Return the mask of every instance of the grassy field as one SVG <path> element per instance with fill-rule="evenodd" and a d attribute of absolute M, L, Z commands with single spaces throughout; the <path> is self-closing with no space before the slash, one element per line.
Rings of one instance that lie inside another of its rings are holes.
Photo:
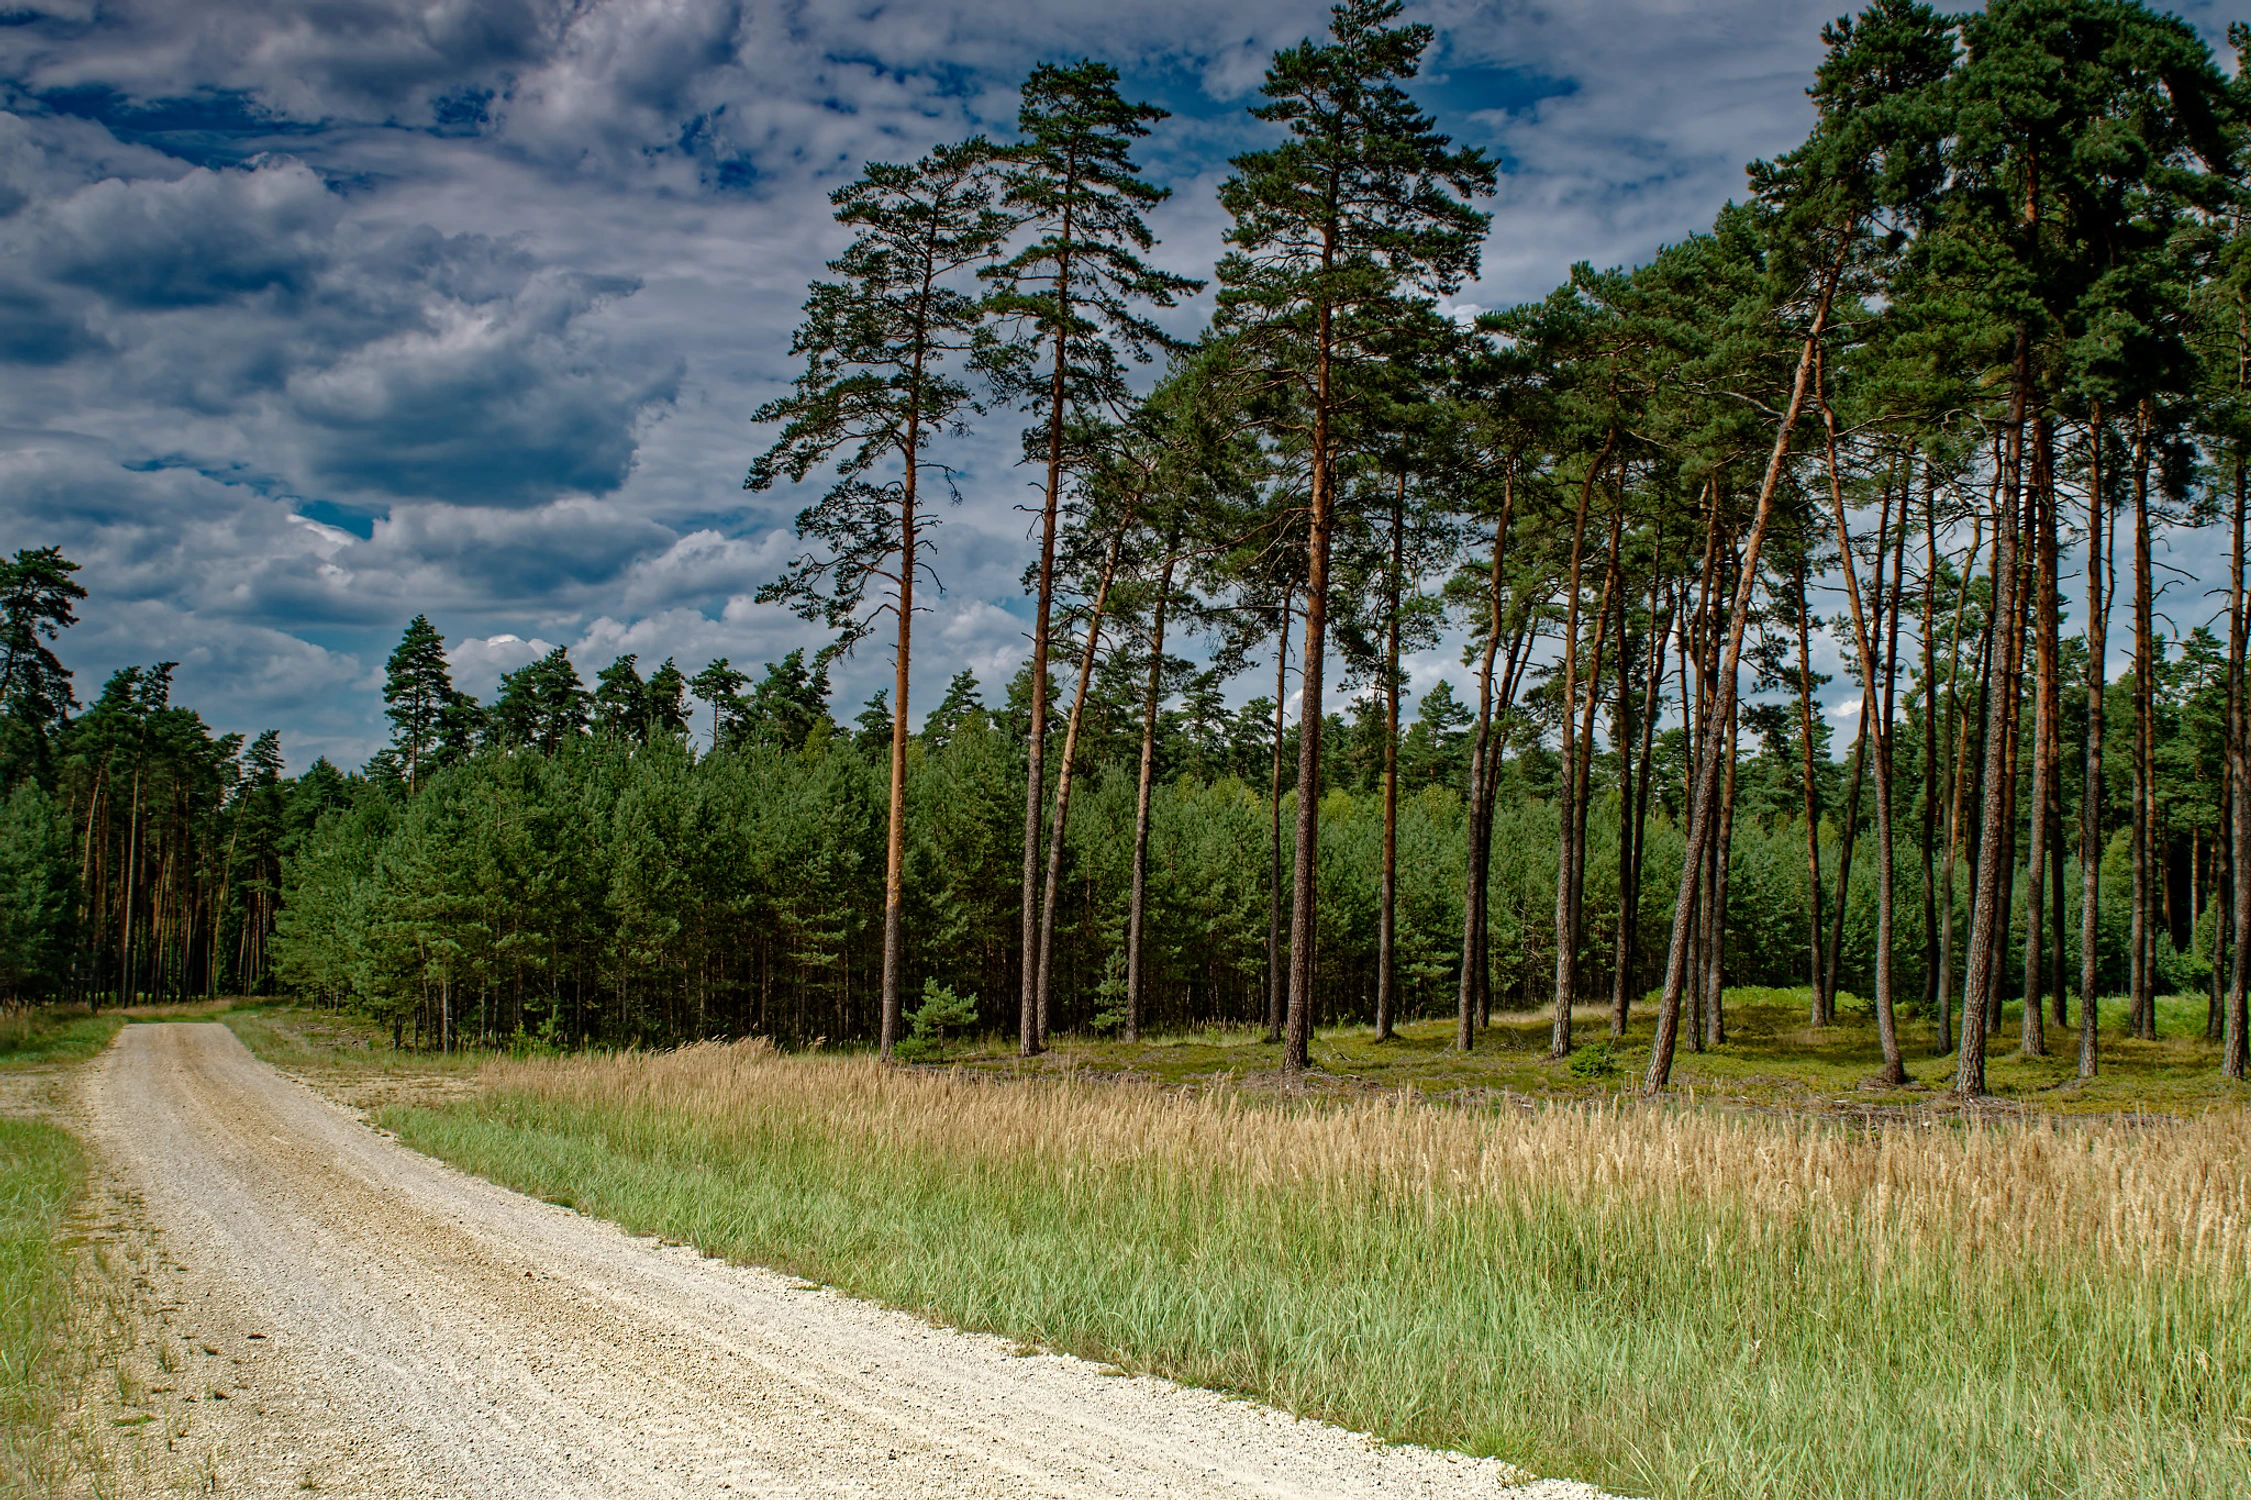
<path fill-rule="evenodd" d="M 1819 1030 L 1806 1024 L 1807 990 L 1734 989 L 1727 996 L 1728 1041 L 1700 1054 L 1681 1041 L 1672 1084 L 1684 1096 L 1793 1109 L 1847 1110 L 1928 1105 L 1952 1084 L 1954 1058 L 1936 1055 L 1935 1023 L 1903 1018 L 1902 1044 L 1913 1085 L 1896 1091 L 1872 1085 L 1880 1059 L 1872 1013 L 1848 996 L 1838 1023 Z M 1497 1015 L 1469 1055 L 1455 1051 L 1452 1019 L 1409 1022 L 1389 1042 L 1377 1043 L 1368 1025 L 1320 1029 L 1311 1048 L 1314 1071 L 1300 1086 L 1330 1092 L 1404 1088 L 1435 1095 L 1488 1090 L 1592 1100 L 1638 1091 L 1647 1062 L 1654 1017 L 1650 1006 L 1639 1006 L 1624 1040 L 1610 1043 L 1606 1008 L 1575 1012 L 1575 1039 L 1584 1046 L 1609 1049 L 1608 1059 L 1583 1059 L 1580 1071 L 1548 1059 L 1551 1017 L 1547 1011 Z M 2076 1078 L 2076 1033 L 2049 1029 L 2048 1056 L 2028 1059 L 2018 1056 L 2019 1007 L 2007 1006 L 2002 1034 L 1989 1042 L 1989 1089 L 2001 1101 L 2057 1113 L 2188 1112 L 2251 1099 L 2251 1091 L 2218 1077 L 2218 1045 L 2202 1040 L 2206 1004 L 2200 996 L 2159 1000 L 2159 1039 L 2148 1043 L 2126 1036 L 2126 1000 L 2102 1003 L 2099 1076 L 2083 1083 Z M 990 1037 L 952 1049 L 948 1061 L 975 1071 L 1003 1076 L 1082 1070 L 1174 1086 L 1274 1081 L 1282 1054 L 1255 1029 L 1212 1029 L 1131 1043 L 1060 1035 L 1047 1055 L 1027 1063 L 1016 1056 L 1014 1037 Z"/>
<path fill-rule="evenodd" d="M 514 1187 L 744 1262 L 771 1265 L 957 1325 L 1244 1394 L 1389 1437 L 1450 1446 L 1652 1497 L 2217 1496 L 2251 1492 L 2251 1116 L 2229 1108 L 2182 1118 L 1869 1117 L 1635 1103 L 1294 1096 L 1263 1088 L 1131 1086 L 1078 1072 L 1011 1082 L 970 1069 L 888 1069 L 866 1058 L 784 1057 L 745 1042 L 656 1055 L 491 1064 L 475 1096 L 385 1116 L 408 1142 Z M 1248 1075 L 1257 1052 L 1222 1037 L 1175 1044 L 1197 1078 L 1232 1051 Z M 1333 1071 L 1355 1041 L 1328 1037 L 1323 1054 Z"/>

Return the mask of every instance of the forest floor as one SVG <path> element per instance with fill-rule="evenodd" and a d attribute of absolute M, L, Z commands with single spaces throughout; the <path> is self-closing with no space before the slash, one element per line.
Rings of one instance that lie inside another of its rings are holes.
<path fill-rule="evenodd" d="M 1434 1096 L 1498 1094 L 1598 1101 L 1640 1089 L 1654 1030 L 1653 1006 L 1636 1006 L 1623 1039 L 1610 1038 L 1608 1007 L 1582 1007 L 1573 1013 L 1574 1059 L 1550 1060 L 1551 1011 L 1496 1013 L 1469 1054 L 1456 1050 L 1453 1018 L 1404 1021 L 1389 1041 L 1378 1042 L 1368 1024 L 1319 1028 L 1310 1047 L 1312 1069 L 1295 1078 L 1281 1071 L 1282 1049 L 1253 1027 L 1210 1027 L 1131 1042 L 1060 1034 L 1039 1058 L 1020 1059 L 1013 1036 L 989 1036 L 948 1048 L 942 1063 L 1000 1077 L 1077 1072 L 1184 1087 L 1220 1085 L 1348 1095 L 1402 1089 Z M 1698 1101 L 1820 1114 L 1925 1113 L 1950 1110 L 1955 1056 L 1938 1051 L 1936 1021 L 1903 1016 L 1899 1032 L 1910 1085 L 1888 1089 L 1875 1080 L 1881 1059 L 1872 1009 L 1848 994 L 1833 1025 L 1816 1029 L 1807 1022 L 1809 989 L 1728 990 L 1723 1010 L 1728 1036 L 1718 1047 L 1695 1051 L 1684 1034 L 1676 1052 L 1671 1088 Z M 2077 1029 L 2048 1025 L 2045 1056 L 2020 1056 L 2021 1005 L 2007 1005 L 2001 1031 L 1988 1039 L 1988 1098 L 1976 1108 L 2064 1114 L 2192 1113 L 2212 1106 L 2251 1102 L 2251 1089 L 2219 1076 L 2219 1044 L 2205 1040 L 2206 999 L 2198 995 L 2160 998 L 2157 1041 L 2129 1037 L 2125 999 L 2105 999 L 2100 1008 L 2097 1077 L 2077 1078 Z"/>
<path fill-rule="evenodd" d="M 64 1433 L 21 1489 L 39 1495 L 322 1493 L 369 1497 L 915 1496 L 1340 1495 L 1599 1500 L 1585 1485 L 1535 1481 L 1501 1463 L 1400 1445 L 1000 1338 L 956 1332 L 779 1272 L 727 1264 L 667 1236 L 633 1235 L 611 1223 L 462 1174 L 369 1128 L 350 1100 L 397 1118 L 445 1114 L 475 1096 L 461 1062 L 392 1057 L 316 1012 L 243 1008 L 218 1025 L 126 1025 L 108 1048 L 14 1092 L 84 1143 L 78 1209 L 87 1252 L 65 1345 L 44 1349 L 45 1413 Z M 294 1078 L 252 1057 L 235 1032 L 296 1065 Z"/>

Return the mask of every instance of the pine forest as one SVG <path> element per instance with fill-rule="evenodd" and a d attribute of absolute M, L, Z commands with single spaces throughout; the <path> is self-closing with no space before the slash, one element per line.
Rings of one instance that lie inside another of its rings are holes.
<path fill-rule="evenodd" d="M 1327 35 L 1275 53 L 1252 111 L 1265 135 L 1219 186 L 1226 252 L 1194 278 L 1162 268 L 1138 145 L 1163 116 L 1097 61 L 1043 63 L 1024 82 L 1015 132 L 865 166 L 830 198 L 847 245 L 807 293 L 790 351 L 799 375 L 741 423 L 746 490 L 799 504 L 792 560 L 759 596 L 802 621 L 802 645 L 773 663 L 534 660 L 481 703 L 455 687 L 441 630 L 417 616 L 386 664 L 389 746 L 358 770 L 286 770 L 280 736 L 218 734 L 172 696 L 168 661 L 77 685 L 56 654 L 80 614 L 103 610 L 55 547 L 25 546 L 0 568 L 0 998 L 114 1004 L 284 992 L 373 1016 L 401 1047 L 620 1047 L 745 1037 L 914 1057 L 946 1030 L 1004 1035 L 1027 1057 L 1056 1037 L 1250 1027 L 1303 1070 L 1316 1028 L 1450 1018 L 1457 1048 L 1476 1050 L 1494 1013 L 1543 1011 L 1553 1058 L 1655 1019 L 1638 1083 L 1665 1091 L 1680 1053 L 1724 1045 L 1732 989 L 1802 986 L 1807 1026 L 1871 1025 L 1878 1078 L 1982 1094 L 1997 1049 L 2105 1066 L 2099 999 L 2123 995 L 2129 1036 L 2190 1014 L 2230 1079 L 2244 1076 L 2251 963 L 2251 734 L 2245 701 L 2251 417 L 2251 30 L 2224 66 L 2187 22 L 2122 0 L 2001 0 L 1965 16 L 1884 0 L 1825 29 L 1808 136 L 1646 265 L 1574 268 L 1544 300 L 1487 312 L 1460 306 L 1490 236 L 1499 162 L 1442 135 L 1414 93 L 1434 35 L 1389 0 L 1344 0 Z M 1018 432 L 1033 496 L 1021 555 L 1027 659 L 1007 681 L 957 673 L 939 702 L 909 701 L 916 664 L 948 664 L 914 629 L 944 581 L 943 525 L 976 438 Z M 830 679 L 847 655 L 895 670 L 864 707 L 833 700 Z M 1442 647 L 1461 670 L 1411 696 L 1401 661 Z"/>

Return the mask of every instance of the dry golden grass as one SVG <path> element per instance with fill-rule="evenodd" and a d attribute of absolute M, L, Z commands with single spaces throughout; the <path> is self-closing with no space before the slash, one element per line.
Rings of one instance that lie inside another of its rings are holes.
<path fill-rule="evenodd" d="M 2236 1109 L 2184 1120 L 1939 1119 L 1858 1125 L 1637 1103 L 1446 1108 L 1407 1099 L 1299 1100 L 1213 1088 L 1186 1093 L 1068 1079 L 999 1083 L 854 1059 L 785 1058 L 746 1042 L 662 1053 L 490 1065 L 478 1099 L 392 1117 L 407 1138 L 498 1179 L 739 1258 L 766 1262 L 968 1326 L 1264 1397 L 1389 1436 L 1451 1444 L 1642 1493 L 1696 1495 L 2187 1495 L 2251 1493 L 2251 1117 Z"/>

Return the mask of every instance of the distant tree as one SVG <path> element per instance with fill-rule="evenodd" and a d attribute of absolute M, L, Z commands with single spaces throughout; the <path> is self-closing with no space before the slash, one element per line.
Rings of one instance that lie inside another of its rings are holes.
<path fill-rule="evenodd" d="M 803 649 L 793 649 L 778 663 L 770 664 L 749 698 L 736 727 L 739 741 L 789 751 L 803 748 L 819 727 L 830 723 L 827 705 L 830 690 L 826 665 L 806 668 Z M 890 732 L 887 715 L 884 732 Z"/>
<path fill-rule="evenodd" d="M 492 712 L 492 724 L 503 744 L 537 749 L 551 756 L 564 742 L 586 732 L 592 702 L 565 647 L 555 647 L 547 656 L 503 676 Z"/>
<path fill-rule="evenodd" d="M 456 697 L 444 648 L 444 639 L 424 614 L 418 614 L 406 627 L 400 643 L 387 660 L 384 693 L 386 715 L 393 727 L 392 743 L 408 792 L 415 790 L 445 738 L 446 716 Z"/>
<path fill-rule="evenodd" d="M 734 745 L 740 721 L 748 706 L 741 692 L 749 680 L 746 674 L 732 668 L 728 658 L 722 657 L 707 664 L 688 684 L 689 691 L 709 708 L 713 716 L 712 737 L 714 748 Z"/>
<path fill-rule="evenodd" d="M 863 753 L 873 758 L 885 752 L 894 736 L 894 718 L 888 706 L 888 690 L 879 690 L 867 703 L 855 719 L 854 745 Z"/>
<path fill-rule="evenodd" d="M 12 785 L 27 775 L 44 775 L 53 736 L 75 704 L 70 675 L 48 647 L 60 630 L 75 623 L 73 605 L 87 593 L 71 576 L 79 568 L 53 547 L 19 550 L 12 559 L 0 562 L 0 789 Z"/>
<path fill-rule="evenodd" d="M 56 993 L 67 979 L 75 937 L 73 917 L 77 906 L 72 830 L 66 812 L 35 782 L 25 781 L 0 800 L 0 1000 L 12 1005 Z"/>
<path fill-rule="evenodd" d="M 978 681 L 973 671 L 965 669 L 955 675 L 940 706 L 925 718 L 922 735 L 925 742 L 932 750 L 943 750 L 972 715 L 983 717 L 985 712 Z"/>
<path fill-rule="evenodd" d="M 686 733 L 688 682 L 672 658 L 668 658 L 648 677 L 644 691 L 645 739 L 678 738 Z"/>
<path fill-rule="evenodd" d="M 647 686 L 637 671 L 637 655 L 625 653 L 597 673 L 592 706 L 596 731 L 623 740 L 640 741 L 647 739 L 648 721 Z"/>

